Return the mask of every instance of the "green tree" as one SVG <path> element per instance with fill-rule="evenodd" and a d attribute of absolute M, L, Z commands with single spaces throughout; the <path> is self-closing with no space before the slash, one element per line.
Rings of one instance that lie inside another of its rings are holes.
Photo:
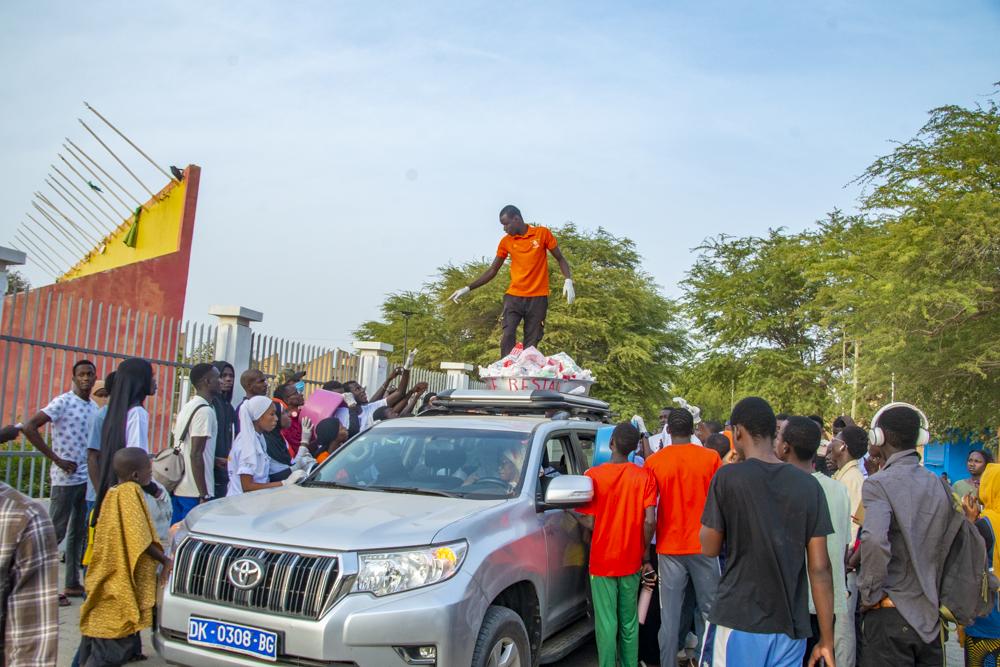
<path fill-rule="evenodd" d="M 5 295 L 11 295 L 16 292 L 20 293 L 31 289 L 31 284 L 27 277 L 17 270 L 7 270 L 7 285 Z"/>
<path fill-rule="evenodd" d="M 813 303 L 822 280 L 811 278 L 806 271 L 811 255 L 812 240 L 808 234 L 788 236 L 780 230 L 770 230 L 766 237 L 719 237 L 706 240 L 698 249 L 702 252 L 682 283 L 685 311 L 694 326 L 698 353 L 671 389 L 700 407 L 709 418 L 728 414 L 731 402 L 751 394 L 766 398 L 778 410 L 803 414 L 827 414 L 833 409 L 832 385 L 835 371 L 827 357 L 828 337 Z"/>
<path fill-rule="evenodd" d="M 921 405 L 937 428 L 956 428 L 981 434 L 989 426 L 995 439 L 1000 409 L 1000 270 L 1000 109 L 991 101 L 986 106 L 969 109 L 949 105 L 930 111 L 930 120 L 915 137 L 872 164 L 858 180 L 869 188 L 862 200 L 863 215 L 826 220 L 817 239 L 817 261 L 812 267 L 815 278 L 824 277 L 816 301 L 825 310 L 824 325 L 862 343 L 858 372 L 865 417 L 889 399 L 894 373 L 896 399 Z"/>
<path fill-rule="evenodd" d="M 562 277 L 550 256 L 550 297 L 545 336 L 539 346 L 546 355 L 564 350 L 583 367 L 592 369 L 597 379 L 592 394 L 609 403 L 626 417 L 636 412 L 651 420 L 669 399 L 664 385 L 674 379 L 677 366 L 688 351 L 685 333 L 678 325 L 676 304 L 660 294 L 657 284 L 641 268 L 642 259 L 631 240 L 614 236 L 603 229 L 588 233 L 570 224 L 552 230 L 571 267 L 577 298 L 571 306 L 561 296 Z M 443 266 L 436 277 L 417 291 L 405 291 L 387 296 L 381 307 L 382 320 L 364 322 L 352 333 L 360 339 L 378 340 L 395 345 L 400 359 L 405 323 L 401 311 L 417 312 L 410 320 L 408 346 L 420 348 L 417 365 L 434 369 L 443 361 L 458 361 L 484 366 L 499 359 L 500 321 L 503 294 L 510 283 L 507 265 L 492 282 L 469 294 L 457 305 L 447 300 L 447 295 L 471 282 L 487 268 L 491 260 L 484 258 L 457 265 Z"/>

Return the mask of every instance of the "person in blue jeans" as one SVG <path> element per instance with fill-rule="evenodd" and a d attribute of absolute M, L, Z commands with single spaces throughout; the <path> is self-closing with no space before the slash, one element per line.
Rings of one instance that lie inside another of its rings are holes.
<path fill-rule="evenodd" d="M 981 476 L 978 492 L 978 502 L 976 502 L 975 491 L 970 491 L 962 500 L 963 509 L 967 518 L 972 521 L 986 542 L 989 569 L 993 569 L 998 561 L 998 546 L 995 527 L 1000 526 L 1000 464 L 987 464 Z M 988 616 L 978 618 L 973 625 L 964 628 L 965 638 L 964 644 L 965 662 L 966 667 L 982 667 L 1000 664 L 1000 609 L 995 605 Z M 985 508 L 980 512 L 979 503 Z"/>

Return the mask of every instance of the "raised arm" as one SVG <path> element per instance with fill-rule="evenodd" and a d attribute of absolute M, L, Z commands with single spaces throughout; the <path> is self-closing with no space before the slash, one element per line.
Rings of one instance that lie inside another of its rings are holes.
<path fill-rule="evenodd" d="M 410 391 L 404 401 L 408 400 L 403 410 L 397 413 L 401 416 L 408 414 L 412 414 L 421 395 L 427 390 L 428 386 L 427 382 L 419 382 Z"/>
<path fill-rule="evenodd" d="M 396 367 L 387 377 L 385 381 L 375 393 L 375 394 L 370 397 L 370 402 L 374 402 L 382 400 L 385 396 L 387 389 L 396 378 L 403 374 L 403 369 L 400 367 Z"/>

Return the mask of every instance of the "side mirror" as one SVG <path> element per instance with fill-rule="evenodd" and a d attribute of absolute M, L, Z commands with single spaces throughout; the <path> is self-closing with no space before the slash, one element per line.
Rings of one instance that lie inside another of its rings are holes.
<path fill-rule="evenodd" d="M 589 477 L 581 475 L 562 475 L 550 479 L 545 490 L 544 501 L 545 506 L 552 508 L 569 508 L 580 507 L 590 502 L 593 498 L 593 482 Z"/>

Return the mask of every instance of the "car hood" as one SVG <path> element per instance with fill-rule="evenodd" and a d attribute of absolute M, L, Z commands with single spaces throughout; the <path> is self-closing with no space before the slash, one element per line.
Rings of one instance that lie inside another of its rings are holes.
<path fill-rule="evenodd" d="M 283 547 L 293 546 L 344 551 L 383 549 L 431 544 L 436 534 L 444 527 L 500 504 L 506 500 L 471 500 L 419 495 L 292 486 L 247 493 L 215 501 L 195 509 L 189 516 L 188 525 L 192 534 L 212 538 L 223 538 L 272 544 Z"/>

